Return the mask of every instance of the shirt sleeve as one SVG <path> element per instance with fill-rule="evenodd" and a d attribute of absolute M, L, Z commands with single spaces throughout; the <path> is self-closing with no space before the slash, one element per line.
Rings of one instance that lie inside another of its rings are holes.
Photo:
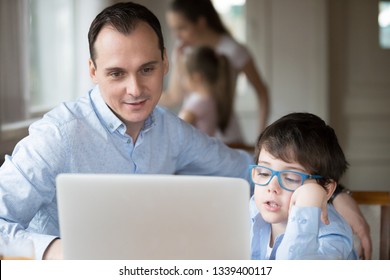
<path fill-rule="evenodd" d="M 208 136 L 192 126 L 182 122 L 182 134 L 178 143 L 181 152 L 177 161 L 177 174 L 200 175 L 206 175 L 243 178 L 250 182 L 250 176 L 248 168 L 248 164 L 253 164 L 253 156 L 244 151 L 236 149 L 231 149 L 218 139 Z"/>
<path fill-rule="evenodd" d="M 343 259 L 349 259 L 353 250 L 352 233 L 345 227 L 344 223 L 332 218 L 332 210 L 329 210 L 330 225 L 324 225 L 320 219 L 321 209 L 313 207 L 299 207 L 293 206 L 290 212 L 288 222 L 284 236 L 276 254 L 276 259 L 328 259 L 332 260 Z"/>
<path fill-rule="evenodd" d="M 60 129 L 46 120 L 41 120 L 30 127 L 29 135 L 17 144 L 11 156 L 6 156 L 4 164 L 0 168 L 0 230 L 2 239 L 11 243 L 20 239 L 29 239 L 33 241 L 35 250 L 35 258 L 41 259 L 45 250 L 52 240 L 58 237 L 59 233 L 55 196 L 55 177 L 60 171 L 64 164 L 63 144 L 65 140 Z"/>

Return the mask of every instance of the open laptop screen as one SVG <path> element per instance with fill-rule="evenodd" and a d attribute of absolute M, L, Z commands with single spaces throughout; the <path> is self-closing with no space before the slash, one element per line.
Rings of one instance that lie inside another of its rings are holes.
<path fill-rule="evenodd" d="M 57 195 L 61 236 L 65 259 L 230 259 L 250 259 L 250 229 L 248 204 L 250 188 L 248 182 L 242 179 L 210 176 L 153 175 L 83 174 L 62 174 L 57 177 Z"/>

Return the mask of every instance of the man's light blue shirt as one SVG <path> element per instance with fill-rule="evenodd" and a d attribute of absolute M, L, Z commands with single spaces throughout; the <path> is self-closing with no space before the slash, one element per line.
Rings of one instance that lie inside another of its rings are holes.
<path fill-rule="evenodd" d="M 192 126 L 179 119 L 176 115 L 157 106 L 145 123 L 135 143 L 130 136 L 126 134 L 126 126 L 107 106 L 101 96 L 98 85 L 85 96 L 74 102 L 63 103 L 48 113 L 40 120 L 32 124 L 29 129 L 29 135 L 17 144 L 11 156 L 6 156 L 4 164 L 0 167 L 0 229 L 2 238 L 28 238 L 34 241 L 36 252 L 36 258 L 40 259 L 49 243 L 54 239 L 60 236 L 57 209 L 55 181 L 57 175 L 61 173 L 71 173 L 178 174 L 209 175 L 248 178 L 247 165 L 253 162 L 251 156 L 244 152 L 227 148 L 223 143 L 214 138 L 210 138 Z"/>
<path fill-rule="evenodd" d="M 321 209 L 316 207 L 299 207 L 293 206 L 289 214 L 288 223 L 284 234 L 277 236 L 269 256 L 267 251 L 271 235 L 271 225 L 264 220 L 258 210 L 252 197 L 250 201 L 250 208 L 252 224 L 251 231 L 251 259 L 279 259 L 283 260 L 292 259 L 298 260 L 317 259 L 326 259 L 330 260 L 347 259 L 357 259 L 357 255 L 354 249 L 352 230 L 346 222 L 337 212 L 333 205 L 328 204 L 328 216 L 330 224 L 325 226 L 320 219 Z"/>

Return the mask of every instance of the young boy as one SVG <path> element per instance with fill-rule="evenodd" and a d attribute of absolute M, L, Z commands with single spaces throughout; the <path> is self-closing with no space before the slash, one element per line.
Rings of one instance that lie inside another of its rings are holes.
<path fill-rule="evenodd" d="M 259 137 L 256 147 L 256 157 L 257 165 L 251 166 L 252 180 L 255 186 L 254 194 L 250 203 L 252 223 L 251 238 L 252 259 L 358 259 L 353 247 L 353 236 L 350 227 L 328 202 L 348 164 L 333 129 L 317 116 L 307 113 L 293 113 L 283 117 L 267 127 Z M 323 218 L 327 212 L 328 219 Z"/>

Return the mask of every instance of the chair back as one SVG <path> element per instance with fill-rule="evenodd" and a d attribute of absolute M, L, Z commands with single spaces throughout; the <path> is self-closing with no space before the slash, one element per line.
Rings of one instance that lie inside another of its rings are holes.
<path fill-rule="evenodd" d="M 380 207 L 380 218 L 379 225 L 380 223 L 379 234 L 379 259 L 386 260 L 390 260 L 390 192 L 382 191 L 353 191 L 352 196 L 360 206 L 367 205 L 376 205 Z M 368 221 L 370 225 L 370 221 L 368 220 Z"/>

